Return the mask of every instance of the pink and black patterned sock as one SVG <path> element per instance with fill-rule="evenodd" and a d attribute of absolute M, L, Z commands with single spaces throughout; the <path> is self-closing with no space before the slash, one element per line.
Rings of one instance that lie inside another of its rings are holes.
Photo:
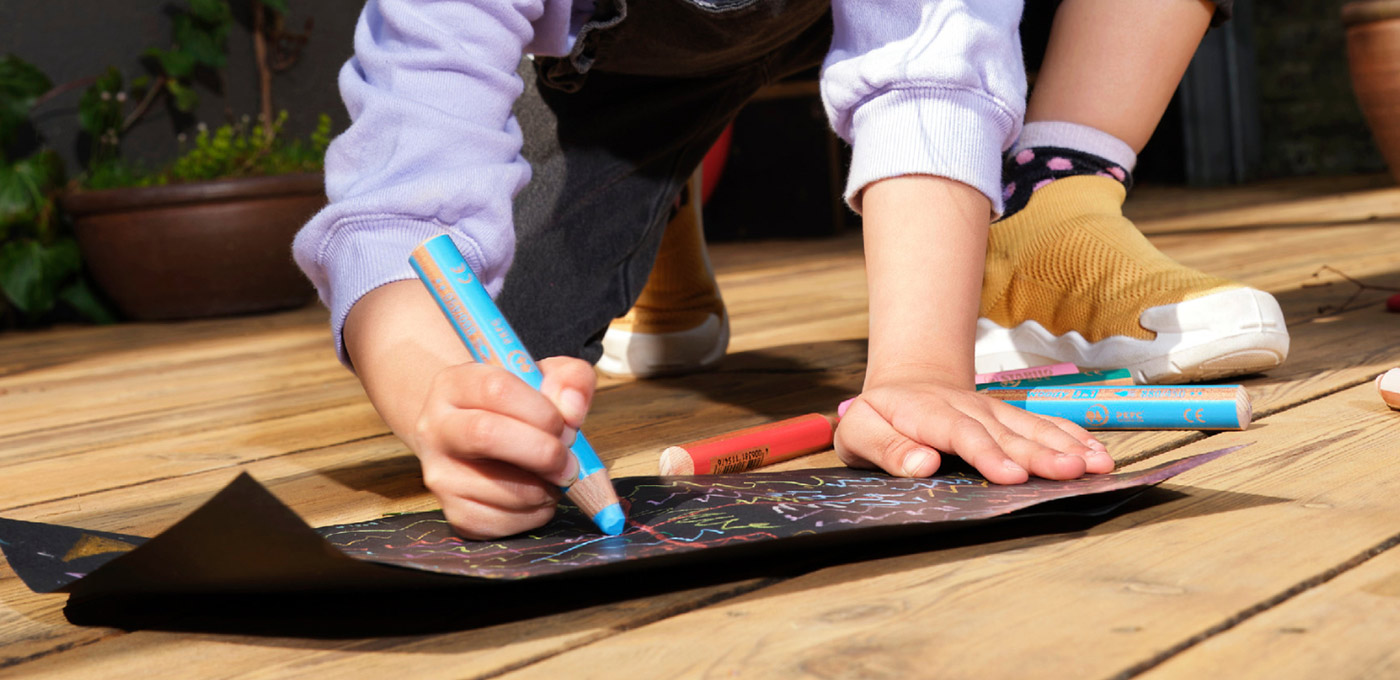
<path fill-rule="evenodd" d="M 1001 219 L 1009 218 L 1025 207 L 1035 191 L 1060 178 L 1084 175 L 1096 175 L 1116 180 L 1131 188 L 1132 182 L 1131 173 L 1120 165 L 1094 154 L 1067 148 L 1051 146 L 1040 146 L 1016 149 L 1005 158 L 1003 169 L 1004 211 Z"/>

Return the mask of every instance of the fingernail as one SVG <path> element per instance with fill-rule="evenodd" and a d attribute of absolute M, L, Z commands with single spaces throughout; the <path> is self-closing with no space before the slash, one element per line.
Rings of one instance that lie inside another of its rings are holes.
<path fill-rule="evenodd" d="M 837 413 L 838 411 L 838 417 L 843 417 L 849 408 L 852 403 L 853 403 L 855 399 L 854 397 L 843 401 L 838 405 Z"/>
<path fill-rule="evenodd" d="M 572 446 L 576 440 L 578 429 L 566 425 L 559 438 L 560 443 L 567 448 Z"/>
<path fill-rule="evenodd" d="M 924 468 L 928 466 L 931 456 L 927 451 L 921 450 L 914 450 L 905 456 L 902 465 L 903 474 L 910 477 L 920 477 L 930 475 L 931 471 L 924 471 Z"/>
<path fill-rule="evenodd" d="M 561 413 L 568 421 L 577 423 L 581 425 L 586 416 L 587 406 L 584 396 L 579 390 L 569 388 L 562 391 L 560 395 L 560 407 Z"/>
<path fill-rule="evenodd" d="M 1091 439 L 1087 446 L 1091 449 L 1098 452 L 1103 453 L 1107 453 L 1107 449 L 1105 445 L 1100 441 L 1096 439 Z"/>
<path fill-rule="evenodd" d="M 566 489 L 574 484 L 577 480 L 579 472 L 579 465 L 577 460 L 572 454 L 568 454 L 565 472 L 565 478 L 558 485 Z"/>
<path fill-rule="evenodd" d="M 1020 474 L 1026 472 L 1024 468 L 1011 459 L 1006 459 L 1003 463 L 1003 467 L 1010 472 Z"/>

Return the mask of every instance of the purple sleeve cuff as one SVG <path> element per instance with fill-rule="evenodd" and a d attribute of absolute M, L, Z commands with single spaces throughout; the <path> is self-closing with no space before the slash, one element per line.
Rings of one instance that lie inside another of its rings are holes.
<path fill-rule="evenodd" d="M 472 269 L 479 274 L 486 289 L 494 297 L 502 288 L 505 266 L 489 267 L 476 240 L 460 232 L 435 223 L 396 216 L 386 215 L 348 218 L 333 225 L 324 240 L 318 244 L 304 242 L 303 237 L 311 233 L 306 231 L 299 235 L 293 250 L 298 263 L 308 273 L 320 293 L 323 303 L 330 309 L 332 332 L 337 356 L 344 365 L 353 369 L 343 341 L 343 328 L 350 309 L 368 292 L 387 283 L 418 278 L 409 263 L 411 252 L 422 242 L 445 233 L 451 234 L 455 243 Z"/>
<path fill-rule="evenodd" d="M 865 102 L 856 110 L 852 119 L 853 156 L 845 194 L 846 201 L 859 213 L 861 192 L 869 183 L 901 175 L 920 174 L 949 178 L 974 187 L 988 197 L 997 216 L 1002 212 L 1001 152 L 1015 137 L 1019 122 L 1014 114 L 980 92 L 969 90 L 933 88 L 891 90 Z"/>

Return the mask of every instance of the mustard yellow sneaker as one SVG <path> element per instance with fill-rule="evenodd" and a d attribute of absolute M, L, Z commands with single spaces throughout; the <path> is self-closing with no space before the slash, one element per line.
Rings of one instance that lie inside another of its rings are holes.
<path fill-rule="evenodd" d="M 1140 384 L 1166 384 L 1206 380 L 1259 372 L 1277 366 L 1287 357 L 1289 338 L 1281 309 L 1269 293 L 1185 267 L 1158 251 L 1121 212 L 1126 190 L 1117 180 L 1096 176 L 1062 177 L 1034 193 L 1025 209 L 991 227 L 976 343 L 976 371 L 985 373 L 1056 362 L 1071 362 L 1085 369 L 1128 368 Z"/>
<path fill-rule="evenodd" d="M 643 378 L 696 372 L 717 363 L 725 354 L 729 339 L 729 319 L 708 257 L 703 234 L 698 169 L 685 190 L 676 214 L 666 226 L 654 267 L 637 301 L 627 314 L 611 323 L 602 341 L 603 355 L 597 364 L 598 370 L 610 376 Z"/>

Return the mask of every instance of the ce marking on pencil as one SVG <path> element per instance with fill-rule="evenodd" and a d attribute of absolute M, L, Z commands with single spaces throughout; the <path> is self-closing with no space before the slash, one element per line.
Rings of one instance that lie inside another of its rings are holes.
<path fill-rule="evenodd" d="M 1191 423 L 1206 423 L 1204 409 L 1191 409 L 1189 408 L 1185 410 L 1183 415 L 1186 422 Z"/>

